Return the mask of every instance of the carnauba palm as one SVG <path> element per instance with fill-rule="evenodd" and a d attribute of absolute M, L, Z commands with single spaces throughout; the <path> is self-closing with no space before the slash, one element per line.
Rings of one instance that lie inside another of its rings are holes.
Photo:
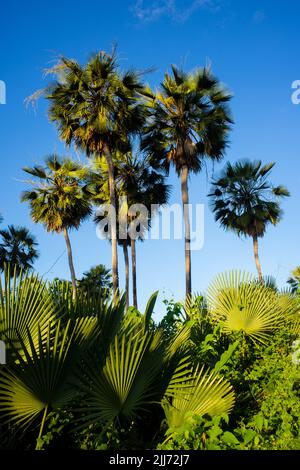
<path fill-rule="evenodd" d="M 91 206 L 84 179 L 87 174 L 87 170 L 82 166 L 69 158 L 61 158 L 56 155 L 51 155 L 46 158 L 45 166 L 24 167 L 24 171 L 34 177 L 35 181 L 29 180 L 32 188 L 22 193 L 22 202 L 28 202 L 32 219 L 36 223 L 42 223 L 48 232 L 63 233 L 66 243 L 73 290 L 74 299 L 76 295 L 76 278 L 74 266 L 72 250 L 69 235 L 69 230 L 74 229 L 78 229 L 80 225 L 91 213 Z"/>
<path fill-rule="evenodd" d="M 46 96 L 50 103 L 49 114 L 50 120 L 56 123 L 61 138 L 68 145 L 74 144 L 89 156 L 94 157 L 105 157 L 108 167 L 108 182 L 110 198 L 110 203 L 115 210 L 116 206 L 114 164 L 113 153 L 119 150 L 125 152 L 129 150 L 132 137 L 139 133 L 144 123 L 145 117 L 145 108 L 141 100 L 144 88 L 140 80 L 140 74 L 130 71 L 122 72 L 118 66 L 115 50 L 111 55 L 104 52 L 97 53 L 83 67 L 74 60 L 62 58 L 57 68 L 53 69 L 58 80 L 46 90 Z M 116 224 L 116 220 L 112 219 L 111 223 L 112 229 L 111 237 L 112 241 L 112 276 L 114 291 L 118 289 L 118 264 Z"/>
<path fill-rule="evenodd" d="M 227 105 L 231 97 L 229 93 L 212 74 L 208 68 L 200 69 L 188 74 L 172 65 L 172 75 L 166 74 L 163 82 L 152 103 L 152 115 L 148 126 L 142 139 L 142 146 L 150 155 L 153 160 L 153 164 L 164 165 L 167 169 L 172 164 L 181 180 L 181 188 L 185 230 L 185 262 L 186 284 L 186 297 L 191 296 L 191 254 L 188 183 L 189 175 L 199 173 L 203 168 L 205 159 L 219 161 L 224 155 L 231 123 L 232 122 Z"/>
<path fill-rule="evenodd" d="M 264 237 L 268 224 L 277 225 L 281 219 L 282 213 L 279 201 L 284 197 L 290 196 L 288 191 L 283 185 L 275 186 L 268 180 L 275 163 L 271 163 L 263 165 L 261 161 L 246 161 L 239 161 L 234 164 L 228 162 L 220 177 L 214 180 L 210 196 L 212 209 L 215 215 L 215 218 L 225 230 L 230 230 L 236 233 L 240 236 L 251 237 L 253 241 L 253 249 L 259 280 L 263 283 L 263 276 L 258 251 L 258 239 Z"/>

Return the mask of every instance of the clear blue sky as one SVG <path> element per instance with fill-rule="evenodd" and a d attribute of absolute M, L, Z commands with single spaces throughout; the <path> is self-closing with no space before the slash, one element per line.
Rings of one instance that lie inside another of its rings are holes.
<path fill-rule="evenodd" d="M 45 233 L 43 227 L 31 223 L 27 206 L 19 203 L 20 192 L 24 189 L 21 167 L 41 161 L 44 156 L 55 151 L 63 154 L 67 153 L 57 136 L 55 128 L 48 122 L 45 102 L 41 101 L 36 113 L 25 108 L 23 100 L 34 91 L 45 86 L 48 80 L 43 77 L 43 69 L 52 65 L 60 54 L 85 62 L 92 52 L 109 49 L 117 41 L 122 67 L 157 68 L 147 79 L 152 86 L 157 86 L 172 62 L 189 70 L 210 62 L 214 73 L 234 92 L 232 107 L 235 124 L 226 158 L 214 171 L 220 170 L 226 160 L 245 158 L 277 161 L 273 176 L 274 183 L 287 184 L 293 197 L 283 203 L 284 219 L 277 228 L 270 228 L 261 245 L 261 259 L 264 273 L 274 275 L 280 285 L 284 285 L 291 269 L 300 263 L 299 235 L 300 231 L 299 203 L 300 191 L 300 107 L 291 104 L 291 83 L 300 78 L 299 44 L 300 6 L 299 0 L 218 0 L 104 1 L 88 0 L 84 1 L 2 1 L 0 39 L 1 47 L 0 78 L 7 84 L 7 105 L 0 105 L 1 159 L 0 185 L 1 189 L 0 210 L 5 219 L 2 226 L 13 223 L 28 226 L 38 239 L 41 256 L 36 264 L 37 270 L 43 275 L 64 251 L 64 237 Z M 182 241 L 148 241 L 138 246 L 138 285 L 140 304 L 144 306 L 149 295 L 158 288 L 161 292 L 160 301 L 165 296 L 182 299 L 184 295 L 184 263 Z M 241 268 L 255 273 L 251 241 L 238 239 L 235 235 L 223 232 L 214 221 L 210 210 L 206 205 L 205 220 L 205 245 L 201 251 L 193 253 L 193 290 L 202 292 L 216 273 L 233 268 Z M 77 276 L 99 262 L 110 265 L 110 245 L 97 239 L 93 222 L 87 222 L 72 237 Z M 205 173 L 190 180 L 191 202 L 204 202 L 210 186 Z M 66 254 L 46 276 L 69 277 Z M 173 173 L 169 182 L 173 185 L 172 202 L 180 202 L 179 182 Z M 123 281 L 123 264 L 120 252 L 120 276 Z M 156 314 L 162 315 L 161 301 Z"/>

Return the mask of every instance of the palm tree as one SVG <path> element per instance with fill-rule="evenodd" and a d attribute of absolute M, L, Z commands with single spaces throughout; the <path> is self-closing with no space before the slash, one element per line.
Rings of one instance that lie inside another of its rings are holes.
<path fill-rule="evenodd" d="M 5 264 L 9 263 L 15 267 L 18 273 L 22 270 L 32 269 L 34 261 L 38 258 L 39 255 L 36 249 L 38 245 L 34 236 L 30 233 L 28 228 L 10 225 L 8 228 L 0 231 L 1 240 L 0 247 L 0 268 L 3 272 Z"/>
<path fill-rule="evenodd" d="M 31 215 L 34 222 L 43 224 L 48 232 L 54 232 L 59 233 L 63 232 L 67 248 L 69 265 L 71 275 L 73 290 L 73 298 L 76 298 L 76 278 L 71 245 L 69 234 L 69 230 L 74 228 L 77 230 L 82 222 L 91 214 L 91 208 L 88 193 L 84 184 L 84 179 L 87 174 L 87 170 L 69 158 L 64 158 L 60 159 L 57 155 L 50 155 L 46 160 L 46 167 L 37 166 L 24 168 L 25 172 L 35 177 L 36 181 L 30 181 L 32 188 L 22 194 L 22 202 L 29 202 Z"/>
<path fill-rule="evenodd" d="M 253 240 L 253 246 L 254 254 L 259 281 L 263 282 L 262 271 L 258 251 L 258 239 L 263 237 L 269 224 L 275 225 L 280 221 L 282 214 L 279 203 L 279 198 L 285 197 L 289 197 L 289 191 L 283 186 L 273 186 L 268 179 L 275 163 L 270 163 L 263 166 L 261 161 L 252 162 L 247 160 L 232 164 L 228 162 L 219 179 L 213 180 L 213 188 L 210 195 L 212 206 L 216 221 L 219 221 L 222 227 L 227 230 L 232 230 L 240 236 L 251 237 Z"/>
<path fill-rule="evenodd" d="M 148 214 L 155 215 L 154 204 L 157 210 L 159 206 L 165 205 L 168 201 L 170 190 L 169 186 L 165 184 L 165 179 L 163 174 L 151 166 L 149 159 L 143 156 L 139 158 L 130 154 L 115 156 L 115 171 L 116 193 L 118 197 L 117 208 L 118 243 L 123 247 L 125 266 L 127 305 L 129 305 L 129 267 L 128 246 L 130 245 L 131 251 L 133 302 L 134 307 L 137 308 L 137 287 L 136 264 L 136 240 L 143 240 L 151 225 L 151 218 Z M 91 184 L 98 185 L 98 189 L 92 191 L 100 196 L 95 199 L 102 204 L 108 203 L 108 194 L 105 175 L 107 171 L 107 166 L 104 161 L 99 161 L 97 167 L 97 172 L 91 176 Z M 142 205 L 146 209 L 145 214 L 137 214 L 129 210 L 138 204 Z M 97 216 L 96 214 L 95 220 L 97 223 L 103 221 L 103 215 Z M 132 225 L 136 223 L 137 229 L 133 234 Z"/>
<path fill-rule="evenodd" d="M 83 277 L 78 282 L 78 288 L 88 293 L 96 293 L 107 290 L 112 288 L 111 277 L 110 270 L 106 268 L 103 264 L 101 264 L 91 268 L 90 270 L 83 273 Z"/>
<path fill-rule="evenodd" d="M 140 82 L 138 74 L 132 71 L 121 72 L 116 61 L 115 51 L 110 55 L 102 51 L 93 56 L 83 68 L 76 61 L 63 58 L 56 69 L 58 80 L 47 91 L 46 95 L 50 102 L 49 117 L 57 124 L 60 136 L 67 145 L 74 144 L 89 156 L 104 156 L 108 166 L 108 176 L 112 223 L 111 237 L 112 241 L 112 275 L 114 292 L 118 289 L 118 264 L 117 241 L 115 184 L 113 154 L 118 149 L 124 151 L 129 149 L 131 137 L 140 131 L 145 119 L 145 108 L 141 103 L 139 98 L 144 88 Z"/>
<path fill-rule="evenodd" d="M 151 123 L 146 130 L 142 146 L 152 157 L 157 163 L 164 162 L 167 169 L 172 163 L 181 179 L 181 188 L 185 230 L 185 262 L 186 284 L 186 297 L 190 296 L 192 287 L 191 274 L 190 229 L 188 181 L 190 173 L 199 173 L 202 169 L 205 158 L 218 161 L 222 158 L 227 142 L 227 135 L 231 121 L 226 103 L 231 99 L 230 95 L 220 84 L 207 68 L 188 74 L 172 66 L 172 77 L 167 73 L 153 104 L 153 111 Z"/>

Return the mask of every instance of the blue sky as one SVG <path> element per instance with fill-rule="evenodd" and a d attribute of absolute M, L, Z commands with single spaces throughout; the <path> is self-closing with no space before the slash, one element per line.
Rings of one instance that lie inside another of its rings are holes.
<path fill-rule="evenodd" d="M 47 84 L 42 71 L 53 64 L 61 53 L 85 63 L 91 53 L 100 50 L 110 50 L 112 43 L 117 43 L 122 67 L 148 68 L 153 66 L 156 70 L 146 78 L 152 87 L 158 86 L 169 66 L 174 63 L 188 70 L 210 63 L 214 73 L 233 91 L 232 111 L 235 123 L 231 136 L 231 143 L 224 162 L 214 168 L 216 172 L 221 169 L 226 160 L 234 161 L 241 158 L 259 159 L 277 162 L 273 175 L 273 182 L 285 184 L 293 196 L 283 203 L 284 217 L 278 228 L 270 228 L 260 245 L 263 273 L 274 275 L 280 286 L 284 284 L 291 270 L 300 263 L 299 235 L 300 229 L 299 207 L 300 189 L 300 107 L 291 103 L 291 83 L 300 78 L 298 46 L 300 19 L 300 3 L 296 0 L 217 0 L 105 1 L 87 0 L 83 2 L 53 0 L 49 2 L 41 0 L 24 2 L 2 2 L 0 40 L 1 46 L 0 79 L 7 83 L 7 105 L 0 105 L 1 159 L 0 185 L 1 189 L 0 210 L 5 219 L 2 226 L 13 223 L 28 226 L 38 239 L 41 256 L 35 266 L 41 274 L 47 273 L 48 278 L 69 276 L 63 237 L 45 233 L 43 227 L 31 223 L 27 206 L 19 203 L 20 192 L 24 189 L 21 167 L 42 161 L 44 156 L 55 151 L 68 154 L 47 117 L 47 104 L 41 101 L 36 112 L 24 106 L 24 98 Z M 140 306 L 144 307 L 147 299 L 154 290 L 160 289 L 160 300 L 156 314 L 162 316 L 161 299 L 172 296 L 179 300 L 184 296 L 184 260 L 182 241 L 148 241 L 138 246 L 138 286 Z M 206 204 L 205 215 L 205 244 L 201 251 L 193 253 L 193 290 L 202 292 L 216 273 L 238 267 L 255 273 L 251 240 L 242 240 L 218 227 Z M 107 242 L 98 240 L 93 222 L 86 222 L 78 232 L 71 235 L 78 278 L 90 266 L 100 263 L 110 266 L 110 247 Z M 190 183 L 191 203 L 207 203 L 206 198 L 210 185 L 205 172 L 201 176 L 192 177 Z M 172 173 L 169 182 L 173 187 L 171 202 L 181 202 L 178 178 Z M 123 264 L 120 252 L 120 277 L 123 282 Z M 208 165 L 208 177 L 213 170 Z M 54 268 L 49 268 L 61 256 Z"/>

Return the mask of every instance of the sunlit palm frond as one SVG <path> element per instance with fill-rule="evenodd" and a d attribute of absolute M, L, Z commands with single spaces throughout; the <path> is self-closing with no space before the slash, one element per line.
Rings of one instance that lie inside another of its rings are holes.
<path fill-rule="evenodd" d="M 29 335 L 34 345 L 38 346 L 39 338 L 46 339 L 49 322 L 53 323 L 57 317 L 57 308 L 45 284 L 40 278 L 33 274 L 26 272 L 17 273 L 17 270 L 7 265 L 4 272 L 3 281 L 0 278 L 0 339 L 11 344 L 13 344 L 14 349 L 21 350 L 20 338 L 26 347 L 28 347 Z"/>
<path fill-rule="evenodd" d="M 80 320 L 72 325 L 70 320 L 65 327 L 59 321 L 55 326 L 55 333 L 49 322 L 45 341 L 39 327 L 36 342 L 28 330 L 28 346 L 20 339 L 22 354 L 16 350 L 17 364 L 2 368 L 0 372 L 0 410 L 2 419 L 18 426 L 24 426 L 34 422 L 41 412 L 53 408 L 57 408 L 67 404 L 78 392 L 74 386 L 70 385 L 73 371 L 79 357 L 82 346 L 86 340 L 93 326 L 84 320 Z"/>
<path fill-rule="evenodd" d="M 192 413 L 196 415 L 202 416 L 207 414 L 211 416 L 215 416 L 230 412 L 234 406 L 235 398 L 233 390 L 230 384 L 220 376 L 213 372 L 205 372 L 203 368 L 194 370 L 191 374 L 190 382 L 184 387 L 179 386 L 173 392 L 173 397 L 170 399 L 165 398 L 162 403 L 168 425 L 168 427 L 173 429 L 183 426 L 187 413 Z"/>
<path fill-rule="evenodd" d="M 207 291 L 208 310 L 213 320 L 224 323 L 224 331 L 228 333 L 242 331 L 255 341 L 265 342 L 270 334 L 280 327 L 291 310 L 292 306 L 291 300 L 283 305 L 279 294 L 274 290 L 256 282 L 251 275 L 237 271 L 234 271 L 217 276 L 209 287 Z"/>
<path fill-rule="evenodd" d="M 85 364 L 81 380 L 81 385 L 86 394 L 85 405 L 81 410 L 83 414 L 82 421 L 91 423 L 96 422 L 112 422 L 116 420 L 128 420 L 136 417 L 157 398 L 157 390 L 153 385 L 159 369 L 161 365 L 159 361 L 149 360 L 149 350 L 151 343 L 152 335 L 148 333 L 134 333 L 127 335 L 116 336 L 110 347 L 104 366 L 96 357 L 92 358 Z"/>

